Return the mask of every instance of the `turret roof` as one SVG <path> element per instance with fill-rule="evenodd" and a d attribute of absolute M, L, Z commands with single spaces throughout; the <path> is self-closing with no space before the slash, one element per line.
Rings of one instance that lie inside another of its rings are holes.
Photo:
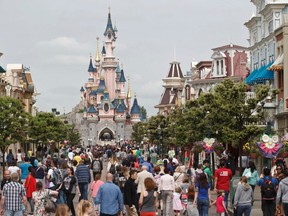
<path fill-rule="evenodd" d="M 116 73 L 121 73 L 121 68 L 119 63 L 117 64 Z"/>
<path fill-rule="evenodd" d="M 119 82 L 126 82 L 125 75 L 124 76 L 124 71 L 125 70 L 121 69 L 121 74 L 120 75 Z"/>
<path fill-rule="evenodd" d="M 135 96 L 134 100 L 133 105 L 131 109 L 131 114 L 140 114 L 140 105 L 139 107 L 137 99 Z"/>
<path fill-rule="evenodd" d="M 80 91 L 80 92 L 84 92 L 85 91 L 82 85 Z"/>
<path fill-rule="evenodd" d="M 174 61 L 170 63 L 171 67 L 170 65 L 170 69 L 167 76 L 169 78 L 174 78 L 176 77 L 183 78 L 183 74 L 180 66 L 180 62 Z"/>
<path fill-rule="evenodd" d="M 109 35 L 109 33 L 113 35 L 114 37 L 115 35 L 115 31 L 114 31 L 111 19 L 111 15 L 109 11 L 108 16 L 108 17 L 106 29 L 104 33 L 104 37 L 105 36 Z"/>
<path fill-rule="evenodd" d="M 92 59 L 90 55 L 90 61 L 88 69 L 88 72 L 96 72 L 96 68 L 93 67 Z"/>
<path fill-rule="evenodd" d="M 98 93 L 104 93 L 105 88 L 106 90 L 105 80 L 102 78 L 101 77 L 98 88 L 96 91 Z"/>

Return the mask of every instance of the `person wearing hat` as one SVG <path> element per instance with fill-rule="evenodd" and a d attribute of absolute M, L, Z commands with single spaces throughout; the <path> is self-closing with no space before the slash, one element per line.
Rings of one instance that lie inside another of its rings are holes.
<path fill-rule="evenodd" d="M 285 214 L 285 216 L 288 216 L 288 169 L 287 169 L 283 172 L 286 177 L 280 181 L 279 186 L 277 192 L 276 200 L 276 204 L 279 205 L 281 203 L 282 203 Z"/>

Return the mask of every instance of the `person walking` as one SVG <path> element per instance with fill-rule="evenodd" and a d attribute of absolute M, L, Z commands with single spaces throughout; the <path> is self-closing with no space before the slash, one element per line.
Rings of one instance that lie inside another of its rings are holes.
<path fill-rule="evenodd" d="M 142 166 L 141 169 L 142 171 L 138 173 L 137 179 L 136 179 L 135 183 L 138 184 L 137 191 L 138 195 L 140 195 L 140 194 L 144 189 L 145 191 L 144 180 L 149 177 L 152 178 L 153 178 L 153 177 L 152 173 L 151 173 L 147 171 L 149 169 L 145 166 Z"/>
<path fill-rule="evenodd" d="M 218 190 L 217 192 L 217 196 L 216 200 L 212 203 L 209 205 L 211 206 L 215 204 L 216 204 L 216 211 L 218 216 L 225 216 L 225 213 L 229 214 L 228 213 L 228 212 L 226 208 L 224 200 L 225 194 L 224 190 Z"/>
<path fill-rule="evenodd" d="M 244 171 L 242 175 L 242 176 L 246 176 L 248 180 L 248 184 L 252 187 L 253 193 L 255 188 L 255 187 L 257 184 L 259 180 L 259 177 L 258 172 L 255 165 L 253 161 L 249 161 L 248 164 L 248 166 Z"/>
<path fill-rule="evenodd" d="M 211 186 L 211 190 L 212 190 L 214 186 L 212 182 L 212 178 L 213 176 L 210 166 L 210 161 L 206 159 L 203 161 L 203 172 L 207 175 L 207 179 L 210 186 Z"/>
<path fill-rule="evenodd" d="M 196 205 L 197 202 L 197 206 L 199 213 L 200 216 L 208 216 L 208 212 L 211 199 L 210 188 L 210 186 L 208 182 L 207 177 L 205 173 L 201 173 L 199 177 L 199 182 L 197 182 L 195 186 L 196 188 L 196 190 L 193 204 Z"/>
<path fill-rule="evenodd" d="M 175 190 L 175 192 L 173 194 L 173 209 L 174 213 L 176 216 L 180 216 L 182 209 L 183 211 L 183 206 L 181 200 L 181 193 L 182 191 L 180 187 L 176 187 Z"/>
<path fill-rule="evenodd" d="M 288 216 L 288 170 L 286 170 L 283 172 L 286 177 L 284 179 L 283 178 L 279 184 L 278 191 L 277 189 L 276 203 L 278 206 L 281 202 L 282 203 L 285 215 L 286 216 Z"/>
<path fill-rule="evenodd" d="M 44 203 L 45 203 L 45 199 L 48 198 L 54 197 L 54 198 L 58 196 L 58 192 L 54 190 L 46 189 L 44 189 L 42 182 L 37 182 L 36 185 L 36 192 L 35 190 L 32 194 L 32 196 L 34 203 L 34 214 L 32 215 L 39 216 L 37 215 L 46 216 L 50 214 L 48 213 L 46 213 Z"/>
<path fill-rule="evenodd" d="M 162 198 L 163 202 L 163 210 L 164 216 L 169 216 L 172 205 L 173 193 L 175 190 L 175 185 L 173 176 L 169 175 L 170 171 L 168 167 L 167 167 L 165 168 L 164 169 L 164 175 L 162 176 L 161 177 L 159 182 L 158 193 L 161 193 Z"/>
<path fill-rule="evenodd" d="M 99 189 L 96 198 L 96 204 L 100 204 L 101 208 L 100 211 L 100 215 L 107 216 L 117 216 L 118 213 L 123 211 L 123 206 L 124 208 L 123 201 L 123 196 L 120 190 L 120 188 L 113 183 L 113 176 L 111 173 L 107 173 L 106 178 L 106 183 L 104 183 Z"/>
<path fill-rule="evenodd" d="M 25 181 L 25 185 L 24 186 L 26 190 L 26 196 L 29 203 L 30 204 L 31 214 L 33 214 L 34 210 L 34 203 L 32 199 L 32 194 L 35 190 L 36 192 L 36 180 L 35 175 L 36 177 L 35 171 L 32 165 L 28 169 L 29 173 Z"/>
<path fill-rule="evenodd" d="M 90 197 L 91 195 L 93 202 L 95 210 L 97 208 L 95 208 L 97 204 L 96 203 L 96 196 L 101 185 L 105 184 L 103 183 L 105 182 L 101 181 L 101 174 L 99 173 L 97 173 L 94 178 L 94 180 L 91 185 L 90 190 L 91 194 Z"/>
<path fill-rule="evenodd" d="M 276 194 L 277 196 L 276 188 L 278 184 L 278 180 L 272 177 L 271 177 L 269 168 L 265 168 L 264 167 L 263 172 L 264 177 L 259 179 L 258 184 L 261 188 L 261 207 L 263 214 L 263 216 L 270 216 L 275 214 L 276 208 Z"/>
<path fill-rule="evenodd" d="M 68 167 L 67 169 L 67 173 L 64 177 L 63 182 L 59 187 L 57 191 L 62 190 L 64 194 L 64 200 L 67 204 L 71 212 L 72 216 L 76 216 L 75 211 L 74 205 L 73 201 L 75 197 L 77 191 L 79 196 L 81 196 L 80 190 L 78 184 L 78 180 L 75 176 L 74 174 L 74 170 L 72 167 Z"/>
<path fill-rule="evenodd" d="M 141 193 L 139 200 L 139 206 L 141 210 L 140 211 L 140 216 L 156 216 L 157 208 L 157 202 L 158 204 L 157 197 L 157 192 L 155 191 L 156 187 L 156 184 L 153 178 L 148 177 L 148 178 L 145 179 L 144 184 L 145 188 Z"/>
<path fill-rule="evenodd" d="M 123 192 L 125 193 L 123 195 L 124 199 L 124 203 L 127 214 L 127 216 L 136 216 L 138 215 L 137 211 L 138 207 L 137 198 L 137 186 L 135 182 L 135 181 L 137 178 L 137 170 L 131 170 L 130 172 L 130 176 L 128 180 L 125 183 Z"/>
<path fill-rule="evenodd" d="M 12 174 L 11 175 L 11 181 L 5 184 L 4 188 L 3 189 L 2 200 L 1 200 L 5 210 L 5 215 L 9 216 L 12 215 L 18 216 L 23 215 L 22 210 L 22 203 L 24 203 L 27 211 L 27 200 L 26 193 L 25 189 L 23 185 L 19 183 L 19 177 L 18 173 L 14 173 Z"/>
<path fill-rule="evenodd" d="M 242 176 L 241 180 L 241 184 L 238 185 L 236 191 L 233 204 L 235 209 L 236 209 L 237 215 L 238 216 L 242 216 L 244 213 L 244 216 L 250 216 L 251 211 L 252 207 L 253 197 L 253 189 L 251 185 L 249 184 L 246 176 Z"/>
<path fill-rule="evenodd" d="M 217 193 L 217 190 L 223 190 L 225 191 L 225 195 L 224 199 L 226 207 L 227 209 L 228 205 L 228 200 L 230 189 L 230 180 L 231 180 L 233 176 L 232 171 L 228 168 L 225 167 L 225 161 L 223 160 L 221 160 L 219 166 L 221 167 L 215 171 L 215 183 L 214 188 Z"/>
<path fill-rule="evenodd" d="M 88 185 L 91 181 L 91 174 L 89 169 L 87 165 L 85 165 L 83 160 L 82 159 L 79 163 L 78 167 L 76 169 L 75 176 L 76 176 L 78 180 L 78 184 L 80 189 L 81 196 L 79 197 L 79 201 L 83 199 L 88 200 Z"/>

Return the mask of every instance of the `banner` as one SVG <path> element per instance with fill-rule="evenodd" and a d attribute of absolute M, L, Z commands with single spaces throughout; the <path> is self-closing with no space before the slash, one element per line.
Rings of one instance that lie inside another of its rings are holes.
<path fill-rule="evenodd" d="M 276 157 L 280 150 L 283 145 L 282 143 L 279 143 L 279 139 L 277 135 L 270 136 L 266 134 L 265 134 L 261 137 L 261 141 L 263 142 L 257 142 L 257 146 L 258 146 L 263 156 L 263 157 L 268 158 L 272 158 Z"/>

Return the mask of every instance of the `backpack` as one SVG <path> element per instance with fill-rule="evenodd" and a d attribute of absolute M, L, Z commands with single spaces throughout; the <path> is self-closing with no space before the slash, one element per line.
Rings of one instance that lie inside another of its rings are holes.
<path fill-rule="evenodd" d="M 109 170 L 110 173 L 114 175 L 115 173 L 116 175 L 116 168 L 115 164 L 111 164 L 111 166 Z"/>
<path fill-rule="evenodd" d="M 93 164 L 92 168 L 93 172 L 101 172 L 101 164 L 99 160 L 95 160 L 93 163 Z"/>
<path fill-rule="evenodd" d="M 263 178 L 264 182 L 261 187 L 261 191 L 262 199 L 265 200 L 274 200 L 276 196 L 277 192 L 276 194 L 276 189 L 271 180 L 272 180 L 270 176 L 269 179 L 266 180 L 264 179 Z"/>
<path fill-rule="evenodd" d="M 50 178 L 50 180 L 53 184 L 57 186 L 61 184 L 63 180 L 63 178 L 60 170 L 56 168 L 57 169 L 53 169 L 53 177 Z"/>

